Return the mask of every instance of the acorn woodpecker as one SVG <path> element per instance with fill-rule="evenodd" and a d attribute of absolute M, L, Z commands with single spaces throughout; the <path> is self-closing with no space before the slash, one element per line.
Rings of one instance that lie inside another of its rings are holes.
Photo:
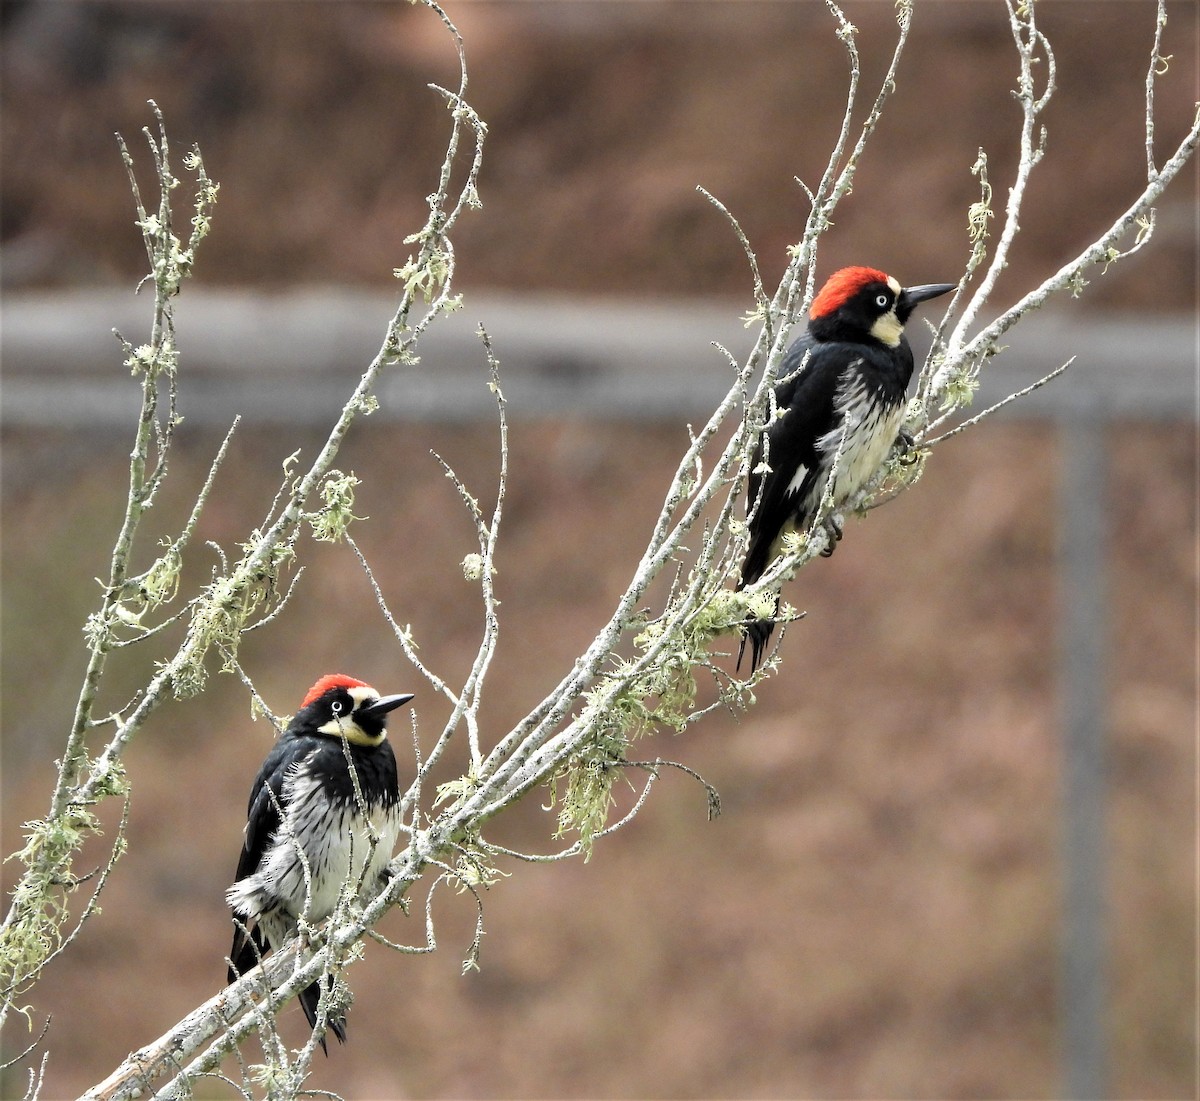
<path fill-rule="evenodd" d="M 411 693 L 383 696 L 361 681 L 338 674 L 322 676 L 308 692 L 301 707 L 266 758 L 251 788 L 243 845 L 235 881 L 225 894 L 234 914 L 235 930 L 227 980 L 231 983 L 258 964 L 264 952 L 278 948 L 297 931 L 300 917 L 313 925 L 329 917 L 346 887 L 364 900 L 374 892 L 395 845 L 401 823 L 397 764 L 385 730 L 387 714 L 412 699 Z M 310 1027 L 315 1027 L 320 990 L 315 982 L 298 995 Z M 339 1041 L 345 1041 L 345 1019 L 339 1016 L 327 1022 Z"/>
<path fill-rule="evenodd" d="M 834 509 L 851 499 L 875 474 L 899 438 L 914 361 L 903 327 L 918 304 L 953 290 L 954 284 L 934 284 L 905 288 L 882 271 L 866 267 L 850 267 L 834 272 L 813 300 L 807 331 L 790 346 L 782 361 L 775 393 L 777 416 L 765 429 L 756 446 L 748 482 L 749 544 L 738 589 L 756 582 L 782 550 L 782 537 L 791 532 L 807 532 L 816 518 L 834 460 L 840 450 L 832 496 Z M 758 666 L 774 625 L 774 618 L 751 619 L 745 625 L 738 660 L 739 669 L 747 639 L 751 645 L 751 673 Z M 822 555 L 829 556 L 843 533 L 831 516 L 824 522 L 829 538 Z"/>

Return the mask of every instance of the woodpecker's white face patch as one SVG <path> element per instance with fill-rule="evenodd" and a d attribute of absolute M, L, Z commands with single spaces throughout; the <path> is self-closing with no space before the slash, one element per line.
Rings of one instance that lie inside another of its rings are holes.
<path fill-rule="evenodd" d="M 345 737 L 350 743 L 366 746 L 375 746 L 380 744 L 386 735 L 381 733 L 377 736 L 368 734 L 355 721 L 353 715 L 361 707 L 377 701 L 380 697 L 377 691 L 367 685 L 349 687 L 347 691 L 353 701 L 353 708 L 350 713 L 336 716 L 328 722 L 317 728 L 318 732 L 337 738 Z"/>
<path fill-rule="evenodd" d="M 890 347 L 895 347 L 899 344 L 903 331 L 903 325 L 897 317 L 894 302 L 892 308 L 875 321 L 870 330 L 871 335 L 877 340 Z M 897 299 L 902 290 L 898 280 L 889 276 L 886 283 Z"/>

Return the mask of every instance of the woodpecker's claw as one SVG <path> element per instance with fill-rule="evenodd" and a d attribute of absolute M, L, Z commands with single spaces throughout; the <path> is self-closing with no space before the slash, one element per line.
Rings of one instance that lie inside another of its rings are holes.
<path fill-rule="evenodd" d="M 896 439 L 895 448 L 898 453 L 899 461 L 905 465 L 913 465 L 918 461 L 919 455 L 915 437 L 906 430 L 901 429 Z"/>
<path fill-rule="evenodd" d="M 828 538 L 825 546 L 820 552 L 820 556 L 828 558 L 833 554 L 837 544 L 843 537 L 842 525 L 836 515 L 831 515 L 822 524 Z"/>

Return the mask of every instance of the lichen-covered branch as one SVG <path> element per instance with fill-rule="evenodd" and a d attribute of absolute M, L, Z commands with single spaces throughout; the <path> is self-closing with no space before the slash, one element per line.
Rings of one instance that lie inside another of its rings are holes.
<path fill-rule="evenodd" d="M 364 371 L 315 459 L 271 508 L 261 527 L 244 541 L 231 566 L 224 557 L 208 586 L 170 615 L 187 614 L 188 626 L 181 645 L 158 661 L 156 673 L 129 705 L 99 720 L 94 717 L 108 657 L 114 650 L 159 637 L 158 627 L 146 618 L 177 599 L 177 582 L 185 550 L 215 480 L 210 475 L 184 528 L 148 570 L 133 578 L 130 573 L 139 527 L 166 475 L 168 453 L 176 423 L 178 357 L 172 306 L 194 264 L 197 247 L 208 233 L 218 186 L 207 177 L 198 149 L 183 159 L 197 183 L 187 243 L 175 232 L 171 196 L 177 185 L 162 115 L 153 103 L 158 135 L 146 131 L 160 195 L 153 212 L 143 202 L 131 152 L 120 142 L 151 271 L 142 282 L 155 288 L 149 341 L 136 347 L 123 340 L 126 366 L 142 381 L 142 402 L 131 455 L 128 498 L 99 609 L 89 617 L 85 632 L 90 656 L 47 817 L 26 825 L 27 840 L 17 855 L 25 866 L 0 929 L 0 1025 L 60 944 L 71 895 L 80 883 L 70 868 L 79 848 L 99 831 L 94 806 L 126 791 L 121 756 L 165 698 L 185 698 L 204 690 L 214 651 L 227 671 L 235 668 L 239 640 L 259 612 L 279 602 L 281 574 L 293 561 L 302 523 L 309 521 L 317 538 L 332 538 L 352 520 L 352 480 L 332 468 L 341 445 L 356 419 L 374 409 L 373 389 L 381 370 L 415 360 L 415 348 L 426 327 L 457 304 L 449 291 L 454 259 L 449 234 L 465 209 L 478 205 L 476 185 L 486 128 L 467 103 L 465 63 L 457 93 L 444 93 L 450 105 L 451 132 L 426 224 L 412 239 L 421 245 L 409 262 L 400 301 L 378 353 Z M 475 143 L 471 165 L 457 189 L 451 187 L 452 165 L 464 136 Z M 452 32 L 462 60 L 461 38 L 438 4 L 425 0 Z M 413 316 L 419 298 L 427 305 L 422 317 Z M 314 496 L 322 499 L 315 511 L 307 511 Z M 123 841 L 117 837 L 112 852 L 118 856 Z M 110 732 L 97 744 L 97 730 Z"/>
<path fill-rule="evenodd" d="M 909 427 L 923 433 L 935 429 L 941 422 L 970 401 L 979 369 L 997 351 L 999 339 L 1026 315 L 1041 308 L 1052 297 L 1065 291 L 1078 298 L 1095 268 L 1105 273 L 1112 264 L 1141 249 L 1152 237 L 1154 205 L 1194 155 L 1200 140 L 1200 104 L 1190 127 L 1159 170 L 1153 156 L 1155 125 L 1153 93 L 1155 78 L 1162 73 L 1162 37 L 1167 19 L 1166 0 L 1158 0 L 1146 85 L 1144 125 L 1148 180 L 1142 192 L 1086 247 L 987 324 L 973 329 L 973 323 L 990 297 L 1018 228 L 1026 183 L 1045 151 L 1047 136 L 1044 130 L 1034 140 L 1034 125 L 1054 92 L 1053 54 L 1044 35 L 1036 28 L 1034 4 L 1018 5 L 1008 0 L 1010 24 L 1020 59 L 1017 94 L 1023 113 L 1020 161 L 1005 213 L 1005 224 L 986 275 L 968 299 L 959 320 L 946 340 L 936 344 L 925 371 L 922 406 L 910 418 Z M 1047 60 L 1046 87 L 1039 93 L 1034 84 L 1034 65 L 1040 55 Z M 941 418 L 936 417 L 934 406 L 941 402 Z M 1131 237 L 1133 242 L 1123 249 L 1119 246 Z"/>
<path fill-rule="evenodd" d="M 155 289 L 149 341 L 135 348 L 122 339 L 126 365 L 141 382 L 141 405 L 131 452 L 126 506 L 110 559 L 109 576 L 99 607 L 85 626 L 88 661 L 46 818 L 26 824 L 26 842 L 19 855 L 24 867 L 0 930 L 0 1027 L 5 1022 L 18 996 L 37 980 L 43 966 L 64 943 L 61 931 L 68 916 L 68 897 L 81 883 L 72 869 L 75 854 L 99 829 L 93 807 L 104 798 L 127 794 L 119 757 L 93 761 L 88 757 L 87 736 L 100 724 L 93 716 L 109 654 L 134 636 L 147 634 L 142 618 L 162 601 L 171 585 L 128 576 L 138 530 L 165 476 L 170 446 L 176 424 L 176 378 L 179 361 L 174 332 L 173 299 L 191 270 L 198 244 L 207 233 L 219 186 L 207 177 L 198 149 L 184 160 L 196 179 L 195 216 L 186 248 L 174 232 L 170 195 L 178 183 L 172 173 L 166 129 L 161 112 L 151 103 L 158 126 L 157 134 L 144 131 L 154 162 L 160 201 L 152 214 L 146 210 L 134 171 L 133 157 L 122 139 L 119 148 L 128 171 L 151 272 L 144 280 Z M 111 845 L 109 867 L 124 848 L 120 833 Z M 95 898 L 84 908 L 81 922 L 94 911 Z M 159 412 L 164 393 L 168 396 L 166 414 Z M 205 499 L 203 491 L 193 511 L 197 514 Z"/>

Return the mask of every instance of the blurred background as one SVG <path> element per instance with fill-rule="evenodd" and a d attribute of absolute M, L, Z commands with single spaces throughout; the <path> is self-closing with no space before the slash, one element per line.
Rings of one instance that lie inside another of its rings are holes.
<path fill-rule="evenodd" d="M 837 555 L 803 570 L 786 595 L 809 615 L 785 635 L 782 669 L 746 716 L 712 715 L 679 739 L 644 746 L 699 770 L 721 793 L 725 813 L 709 824 L 700 787 L 668 774 L 632 826 L 600 844 L 589 864 L 513 865 L 488 894 L 480 972 L 460 975 L 475 916 L 470 897 L 438 896 L 439 952 L 399 957 L 373 944 L 351 974 L 350 1043 L 319 1063 L 310 1084 L 351 1097 L 1058 1097 L 1090 1088 L 1121 1099 L 1196 1096 L 1196 180 L 1194 166 L 1161 203 L 1153 243 L 1053 309 L 1054 352 L 1082 358 L 1040 401 L 1017 407 L 939 449 L 917 488 L 848 529 Z M 447 135 L 447 113 L 427 83 L 457 86 L 456 55 L 432 12 L 393 2 L 86 3 L 4 0 L 1 87 L 4 358 L 3 515 L 3 848 L 18 848 L 21 822 L 43 814 L 85 662 L 81 633 L 120 518 L 137 392 L 109 330 L 144 341 L 152 302 L 131 297 L 146 264 L 113 131 L 124 133 L 152 184 L 139 132 L 159 102 L 177 155 L 198 142 L 221 190 L 214 228 L 179 304 L 185 421 L 135 566 L 179 527 L 241 396 L 252 402 L 198 531 L 186 579 L 201 584 L 215 559 L 205 539 L 232 550 L 262 519 L 290 453 L 311 457 L 388 323 L 406 236 L 421 227 Z M 509 493 L 498 561 L 502 632 L 482 718 L 497 738 L 557 684 L 625 587 L 722 360 L 708 342 L 741 339 L 752 286 L 738 242 L 695 185 L 709 189 L 740 219 L 772 287 L 808 212 L 794 177 L 816 184 L 843 114 L 847 64 L 826 7 L 817 3 L 449 3 L 467 44 L 471 101 L 489 125 L 478 211 L 455 234 L 466 325 L 487 324 L 513 389 Z M 73 1097 L 221 987 L 229 925 L 222 894 L 233 874 L 249 784 L 273 737 L 234 678 L 215 676 L 203 697 L 163 707 L 130 751 L 130 846 L 84 934 L 36 988 L 35 1022 L 52 1015 L 45 1097 Z M 921 1 L 893 100 L 820 253 L 818 278 L 847 262 L 878 265 L 909 284 L 959 278 L 981 146 L 1002 208 L 1017 158 L 1016 57 L 1001 3 Z M 474 533 L 430 449 L 446 457 L 485 504 L 493 500 L 498 431 L 487 411 L 483 355 L 431 343 L 416 374 L 386 381 L 379 414 L 356 426 L 337 463 L 361 477 L 356 535 L 428 665 L 453 682 L 470 668 L 482 622 L 476 592 L 460 573 Z M 1003 307 L 1094 239 L 1136 196 L 1146 177 L 1142 115 L 1154 10 L 1148 2 L 1044 0 L 1037 14 L 1057 53 L 1059 91 L 1045 115 L 1049 149 L 1030 186 L 1020 236 L 992 304 Z M 343 670 L 387 691 L 418 690 L 419 736 L 431 740 L 446 711 L 406 665 L 349 550 L 302 543 L 306 574 L 283 617 L 246 640 L 241 658 L 277 714 L 291 713 L 319 673 Z M 1172 1 L 1157 99 L 1159 160 L 1189 126 L 1197 93 L 1196 5 Z M 896 38 L 892 3 L 848 3 L 859 34 L 866 110 Z M 496 825 L 494 840 L 540 852 L 556 847 L 545 791 Z M 990 371 L 998 394 L 1051 356 L 1017 337 Z M 150 653 L 114 661 L 103 706 L 119 708 L 148 672 Z M 428 381 L 442 373 L 478 381 L 462 401 Z M 387 935 L 419 943 L 421 921 L 391 915 Z M 1084 723 L 1084 784 L 1063 749 Z M 304 1020 L 294 1004 L 280 1017 L 285 1036 L 300 1043 Z M 1099 560 L 1075 552 L 1098 517 Z M 6 1057 L 28 1042 L 18 1021 L 3 1039 Z M 0 1093 L 19 1097 L 25 1078 L 10 1070 Z M 396 753 L 411 776 L 412 752 L 401 730 Z M 214 1080 L 196 1096 L 233 1096 Z"/>

